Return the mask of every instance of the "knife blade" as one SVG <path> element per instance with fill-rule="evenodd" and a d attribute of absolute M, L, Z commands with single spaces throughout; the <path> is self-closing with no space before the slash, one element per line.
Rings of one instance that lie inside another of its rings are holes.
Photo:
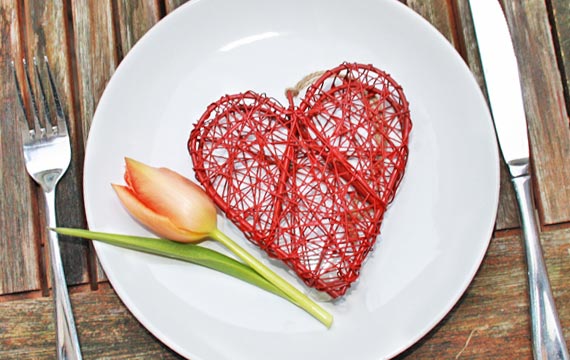
<path fill-rule="evenodd" d="M 517 198 L 527 261 L 530 305 L 533 354 L 535 359 L 554 359 L 569 360 L 569 355 L 553 298 L 541 247 L 532 194 L 527 126 L 517 60 L 507 22 L 498 0 L 469 0 L 488 96 L 489 103 L 502 155 L 507 165 Z"/>

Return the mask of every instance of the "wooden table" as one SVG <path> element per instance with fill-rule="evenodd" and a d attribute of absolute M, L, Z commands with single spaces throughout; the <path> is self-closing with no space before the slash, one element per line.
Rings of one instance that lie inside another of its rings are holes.
<path fill-rule="evenodd" d="M 0 123 L 0 192 L 0 359 L 49 359 L 54 357 L 55 344 L 43 215 L 37 200 L 38 190 L 24 171 L 19 136 L 13 123 L 20 118 L 9 60 L 45 54 L 50 58 L 69 119 L 74 157 L 71 166 L 59 188 L 58 201 L 59 223 L 69 227 L 86 227 L 82 198 L 82 165 L 85 143 L 95 108 L 105 86 L 119 63 L 136 41 L 158 21 L 185 1 L 171 0 L 54 0 L 45 2 L 32 0 L 0 0 L 2 45 L 0 49 L 0 68 L 2 119 Z M 542 233 L 541 237 L 553 290 L 567 341 L 570 336 L 570 2 L 566 0 L 504 0 L 503 5 L 512 31 L 519 60 L 530 132 L 535 195 Z M 531 359 L 531 352 L 526 273 L 514 195 L 507 177 L 503 176 L 496 228 L 487 254 L 473 282 L 459 302 L 438 326 L 398 359 L 455 358 L 484 359 Z M 95 253 L 89 243 L 63 239 L 62 251 L 84 358 L 179 358 L 176 354 L 160 343 L 138 323 L 120 301 L 97 264 Z M 455 47 L 468 64 L 484 90 L 480 63 L 467 0 L 409 0 L 403 2 L 431 22 Z"/>

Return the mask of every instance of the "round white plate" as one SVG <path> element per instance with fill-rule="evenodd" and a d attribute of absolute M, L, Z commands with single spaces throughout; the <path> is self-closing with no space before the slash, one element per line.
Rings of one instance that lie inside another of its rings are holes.
<path fill-rule="evenodd" d="M 430 24 L 395 0 L 298 0 L 278 1 L 256 0 L 195 0 L 182 7 L 151 29 L 126 56 L 107 86 L 94 117 L 86 151 L 84 185 L 87 218 L 91 230 L 148 235 L 123 209 L 109 184 L 122 182 L 125 155 L 149 164 L 171 168 L 193 178 L 191 161 L 185 146 L 194 123 L 209 104 L 225 94 L 252 90 L 273 96 L 285 104 L 284 90 L 310 72 L 331 68 L 344 61 L 370 63 L 392 75 L 402 85 L 410 103 L 413 125 L 407 170 L 396 197 L 386 215 L 377 245 L 363 268 L 360 278 L 343 300 L 323 305 L 336 317 L 330 330 L 292 304 L 247 284 L 205 268 L 96 243 L 98 256 L 115 290 L 137 319 L 166 345 L 192 360 L 322 359 L 333 360 L 377 360 L 392 357 L 409 347 L 434 327 L 457 302 L 473 278 L 486 251 L 493 228 L 498 198 L 498 152 L 489 112 L 478 85 L 458 54 Z M 269 261 L 232 226 L 221 218 L 221 228 L 296 285 L 302 285 L 275 261 Z"/>

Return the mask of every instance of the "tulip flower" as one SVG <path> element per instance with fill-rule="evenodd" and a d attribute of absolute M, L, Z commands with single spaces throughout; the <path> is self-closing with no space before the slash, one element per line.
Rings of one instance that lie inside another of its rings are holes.
<path fill-rule="evenodd" d="M 155 168 L 126 157 L 126 169 L 124 177 L 127 186 L 112 184 L 114 189 L 122 203 L 134 218 L 158 236 L 168 239 L 181 242 L 195 242 L 203 239 L 213 232 L 216 228 L 217 211 L 215 205 L 205 192 L 196 184 L 172 170 L 165 168 Z"/>
<path fill-rule="evenodd" d="M 281 291 L 293 302 L 311 314 L 328 327 L 332 324 L 332 316 L 325 310 L 301 292 L 256 259 L 240 246 L 217 228 L 217 211 L 213 202 L 199 186 L 181 175 L 169 169 L 152 167 L 126 157 L 126 169 L 124 178 L 127 186 L 113 184 L 113 188 L 124 206 L 135 219 L 152 232 L 163 238 L 179 242 L 194 243 L 207 239 L 211 239 L 219 241 L 260 275 Z"/>

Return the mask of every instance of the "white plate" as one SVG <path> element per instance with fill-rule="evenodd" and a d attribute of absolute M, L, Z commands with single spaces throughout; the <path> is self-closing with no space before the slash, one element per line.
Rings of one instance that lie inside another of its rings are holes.
<path fill-rule="evenodd" d="M 148 235 L 121 207 L 109 184 L 123 182 L 123 156 L 129 156 L 155 166 L 167 166 L 192 178 L 192 164 L 185 147 L 193 124 L 209 104 L 225 94 L 250 90 L 266 93 L 285 103 L 284 90 L 308 73 L 333 67 L 344 61 L 370 63 L 390 73 L 403 87 L 410 103 L 413 124 L 407 170 L 398 193 L 385 218 L 377 246 L 365 264 L 360 278 L 343 301 L 323 304 L 336 318 L 329 330 L 301 310 L 287 302 L 247 284 L 200 267 L 96 243 L 98 255 L 110 281 L 125 304 L 145 327 L 172 349 L 194 360 L 318 359 L 337 360 L 376 360 L 392 357 L 409 347 L 435 326 L 456 303 L 473 278 L 486 251 L 493 228 L 497 208 L 499 176 L 497 147 L 488 108 L 475 80 L 457 53 L 429 23 L 395 0 L 299 0 L 277 1 L 255 0 L 195 0 L 165 18 L 145 35 L 125 58 L 110 81 L 98 107 L 89 136 L 85 161 L 84 184 L 86 211 L 91 230 Z M 233 227 L 222 220 L 222 228 L 252 252 L 263 258 Z M 273 261 L 270 266 L 301 287 L 296 279 Z"/>

